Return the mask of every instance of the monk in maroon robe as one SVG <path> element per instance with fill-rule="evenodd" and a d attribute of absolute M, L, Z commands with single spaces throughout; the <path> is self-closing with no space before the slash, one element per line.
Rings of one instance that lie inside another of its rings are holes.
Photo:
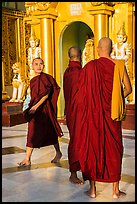
<path fill-rule="evenodd" d="M 123 151 L 122 136 L 121 120 L 116 120 L 120 117 L 113 119 L 111 117 L 111 111 L 112 96 L 115 66 L 116 66 L 116 61 L 114 61 L 110 58 L 110 54 L 112 49 L 112 41 L 108 38 L 105 37 L 100 40 L 97 50 L 100 58 L 89 62 L 85 66 L 81 71 L 79 78 L 78 84 L 78 88 L 77 92 L 73 98 L 72 105 L 75 112 L 73 120 L 75 121 L 75 133 L 77 137 L 75 144 L 79 150 L 78 158 L 82 172 L 84 180 L 90 180 L 90 188 L 87 193 L 90 197 L 95 198 L 96 196 L 96 192 L 95 181 L 104 182 L 113 182 L 113 198 L 117 198 L 121 195 L 125 194 L 119 190 L 119 182 L 121 178 L 121 171 Z M 123 68 L 119 66 L 119 69 L 123 69 L 122 78 L 119 90 L 117 90 L 122 96 L 127 97 L 131 92 L 131 84 L 126 70 L 123 63 Z M 124 93 L 121 91 L 122 87 L 122 83 L 125 86 Z M 118 96 L 114 99 L 114 103 L 117 104 Z M 120 102 L 118 102 L 118 109 L 120 105 Z M 118 81 L 119 77 L 115 80 Z M 122 100 L 121 103 L 125 103 Z"/>
<path fill-rule="evenodd" d="M 66 120 L 67 126 L 69 131 L 70 139 L 68 147 L 68 153 L 69 169 L 71 173 L 69 180 L 74 183 L 78 184 L 82 184 L 83 183 L 77 176 L 77 171 L 81 170 L 80 169 L 80 167 L 78 159 L 78 150 L 75 145 L 75 140 L 77 140 L 77 135 L 74 134 L 75 130 L 75 125 L 74 116 L 75 118 L 73 107 L 71 102 L 75 94 L 76 94 L 80 70 L 82 69 L 81 62 L 81 50 L 77 47 L 74 46 L 70 48 L 68 52 L 69 59 L 69 63 L 67 68 L 64 73 L 63 80 L 63 85 L 65 104 L 65 108 Z"/>
<path fill-rule="evenodd" d="M 25 159 L 21 162 L 20 161 L 19 166 L 26 166 L 31 164 L 30 160 L 32 152 L 34 148 L 38 148 L 50 145 L 54 145 L 56 151 L 56 155 L 55 158 L 50 162 L 57 162 L 61 159 L 62 154 L 60 150 L 58 141 L 58 137 L 61 137 L 63 134 L 60 126 L 57 120 L 57 100 L 59 95 L 60 89 L 54 78 L 50 75 L 42 72 L 42 71 L 44 67 L 43 61 L 41 58 L 37 58 L 35 59 L 34 59 L 32 64 L 35 74 L 35 75 L 30 81 L 31 99 L 29 104 L 28 113 L 30 115 L 30 119 L 28 123 L 28 129 L 27 142 L 26 146 L 27 148 L 26 155 Z"/>

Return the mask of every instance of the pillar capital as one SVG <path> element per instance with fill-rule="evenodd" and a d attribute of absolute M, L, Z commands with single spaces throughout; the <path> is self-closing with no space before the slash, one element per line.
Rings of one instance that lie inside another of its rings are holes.
<path fill-rule="evenodd" d="M 28 16 L 27 14 L 24 19 L 27 23 L 34 25 L 34 24 L 38 24 L 40 23 L 40 19 L 46 19 L 44 18 L 49 19 L 56 19 L 58 16 L 58 14 L 56 10 L 52 8 L 51 8 L 46 11 L 38 11 L 40 10 L 32 12 L 31 15 Z"/>
<path fill-rule="evenodd" d="M 103 5 L 95 6 L 94 6 L 89 9 L 88 10 L 91 15 L 101 14 L 112 15 L 113 11 L 114 13 L 114 8 L 111 6 L 105 5 L 107 4 L 101 4 Z"/>

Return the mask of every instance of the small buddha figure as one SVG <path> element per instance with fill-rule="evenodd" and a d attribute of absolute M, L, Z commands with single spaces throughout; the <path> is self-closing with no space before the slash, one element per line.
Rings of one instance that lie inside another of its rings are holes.
<path fill-rule="evenodd" d="M 37 46 L 39 46 L 39 39 L 37 39 L 35 35 L 32 35 L 29 40 L 30 46 L 30 48 L 28 48 L 28 63 L 29 67 L 30 71 L 29 69 L 30 74 L 30 78 L 34 77 L 33 76 L 32 63 L 33 59 L 37 57 L 41 57 L 41 48 Z"/>
<path fill-rule="evenodd" d="M 125 65 L 127 69 L 127 70 L 129 74 L 128 60 L 131 55 L 131 45 L 126 42 L 127 40 L 127 36 L 125 30 L 124 23 L 118 32 L 117 35 L 117 43 L 113 45 L 113 50 L 111 56 L 114 59 L 124 59 L 125 61 Z"/>
<path fill-rule="evenodd" d="M 92 38 L 88 38 L 86 41 L 85 47 L 82 54 L 82 66 L 83 66 L 91 60 L 94 60 L 94 40 Z"/>
<path fill-rule="evenodd" d="M 25 79 L 21 73 L 21 64 L 18 62 L 16 62 L 12 67 L 14 76 L 13 77 L 12 86 L 13 84 L 13 90 L 12 99 L 9 100 L 9 102 L 19 102 L 19 103 L 23 102 L 23 91 L 25 84 Z"/>

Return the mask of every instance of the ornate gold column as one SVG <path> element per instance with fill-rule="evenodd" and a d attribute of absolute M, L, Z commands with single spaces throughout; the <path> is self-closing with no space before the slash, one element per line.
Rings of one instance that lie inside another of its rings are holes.
<path fill-rule="evenodd" d="M 101 39 L 99 38 L 105 37 L 109 37 L 109 16 L 111 16 L 113 11 L 114 11 L 114 8 L 111 6 L 109 6 L 104 3 L 98 2 L 101 4 L 96 4 L 97 2 L 92 3 L 93 7 L 89 10 L 89 13 L 92 15 L 94 15 L 94 43 L 95 47 L 96 49 L 97 48 L 98 42 Z M 98 57 L 97 50 L 95 49 L 95 58 L 97 58 Z"/>
<path fill-rule="evenodd" d="M 128 3 L 128 31 L 129 29 L 128 36 L 128 41 L 131 45 L 132 51 L 132 53 L 128 60 L 129 74 L 130 79 L 132 84 L 133 90 L 131 94 L 130 94 L 128 98 L 130 103 L 135 103 L 135 99 L 132 99 L 135 97 L 132 95 L 136 94 L 134 93 L 135 79 L 135 70 L 134 61 L 135 63 L 134 55 L 135 45 L 134 41 L 135 37 L 134 34 L 135 36 L 135 29 L 134 14 L 134 8 L 132 2 L 130 3 Z"/>
<path fill-rule="evenodd" d="M 42 58 L 44 61 L 45 65 L 44 72 L 45 72 L 52 75 L 53 77 L 54 75 L 54 50 L 53 33 L 53 19 L 47 18 L 43 18 L 41 19 L 40 20 L 40 28 L 41 32 L 40 30 L 41 42 L 41 52 Z"/>

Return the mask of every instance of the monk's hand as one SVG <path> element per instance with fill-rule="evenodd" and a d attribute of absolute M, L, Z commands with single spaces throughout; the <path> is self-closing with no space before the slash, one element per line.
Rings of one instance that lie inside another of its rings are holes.
<path fill-rule="evenodd" d="M 34 114 L 36 111 L 38 107 L 35 105 L 34 106 L 33 105 L 29 111 L 30 114 Z"/>

